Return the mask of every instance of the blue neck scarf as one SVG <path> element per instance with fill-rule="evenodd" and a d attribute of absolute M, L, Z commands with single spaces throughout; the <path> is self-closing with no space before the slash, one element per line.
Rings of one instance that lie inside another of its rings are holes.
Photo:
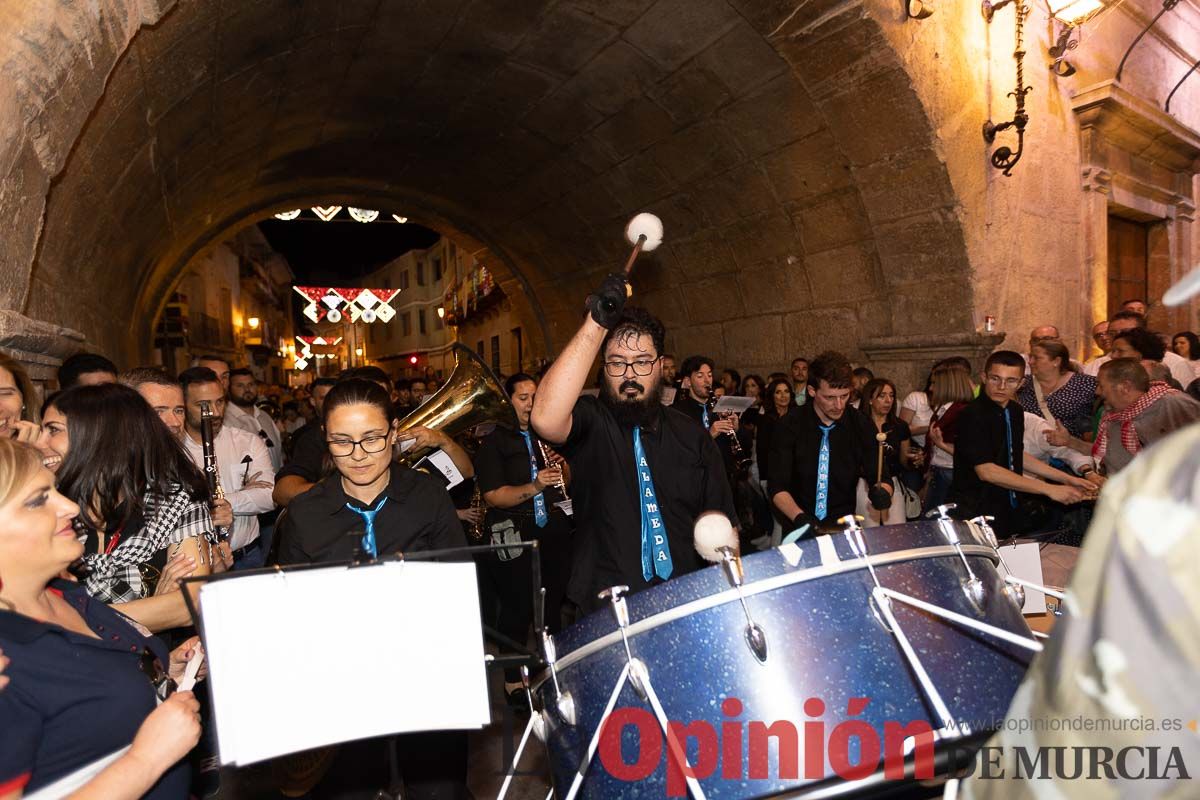
<path fill-rule="evenodd" d="M 701 405 L 702 411 L 702 422 L 706 430 L 711 427 L 711 422 L 708 409 L 708 403 L 697 401 Z"/>
<path fill-rule="evenodd" d="M 640 428 L 635 426 L 633 430 L 633 437 L 635 464 L 639 478 L 639 496 L 641 523 L 641 550 L 643 574 L 644 579 L 650 581 L 655 575 L 664 580 L 670 577 L 673 567 L 670 551 L 666 539 L 666 532 L 659 509 L 650 470 L 641 441 Z"/>
<path fill-rule="evenodd" d="M 824 520 L 828 512 L 829 477 L 830 461 L 829 433 L 835 426 L 835 422 L 827 426 L 818 424 L 822 434 L 819 451 L 816 496 L 814 515 L 818 520 Z"/>
<path fill-rule="evenodd" d="M 377 547 L 374 529 L 375 517 L 388 500 L 386 495 L 379 500 L 373 509 L 360 509 L 347 502 L 346 507 L 360 516 L 364 520 L 365 530 L 362 540 L 362 550 L 372 559 L 377 558 Z"/>
<path fill-rule="evenodd" d="M 539 492 L 533 498 L 535 518 L 536 525 L 543 528 L 547 523 L 548 517 L 543 493 Z M 532 443 L 531 436 L 528 430 L 522 430 L 520 432 L 525 441 L 530 459 L 531 481 L 536 481 L 538 469 Z"/>

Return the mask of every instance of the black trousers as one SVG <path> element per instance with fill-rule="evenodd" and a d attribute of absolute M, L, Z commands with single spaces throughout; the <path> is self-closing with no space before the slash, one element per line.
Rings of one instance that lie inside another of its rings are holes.
<path fill-rule="evenodd" d="M 313 800 L 374 800 L 378 792 L 402 788 L 403 800 L 466 800 L 469 796 L 466 780 L 467 770 L 468 734 L 464 730 L 418 733 L 356 741 L 341 745 L 329 771 L 307 796 Z"/>
<path fill-rule="evenodd" d="M 503 560 L 495 554 L 486 554 L 478 560 L 484 623 L 516 643 L 525 645 L 533 618 L 532 573 L 532 555 L 523 550 L 519 556 L 510 560 Z M 551 633 L 557 633 L 562 627 L 562 606 L 566 599 L 566 589 L 571 567 L 572 547 L 572 522 L 560 510 L 552 509 L 545 528 L 538 528 L 532 516 L 512 518 L 519 526 L 522 541 L 538 540 L 541 557 L 542 586 L 546 589 L 545 615 L 546 626 Z M 507 668 L 505 672 L 505 681 L 515 682 L 520 679 L 519 668 Z M 491 523 L 499 518 L 498 512 L 492 512 L 485 527 L 489 532 Z"/>

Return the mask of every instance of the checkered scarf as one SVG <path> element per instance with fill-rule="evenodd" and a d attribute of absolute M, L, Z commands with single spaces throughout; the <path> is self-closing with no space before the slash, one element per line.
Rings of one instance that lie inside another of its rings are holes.
<path fill-rule="evenodd" d="M 1098 434 L 1092 449 L 1093 458 L 1097 460 L 1103 459 L 1107 450 L 1110 423 L 1120 422 L 1120 440 L 1123 447 L 1131 454 L 1137 455 L 1141 448 L 1134 422 L 1136 418 L 1164 396 L 1179 392 L 1164 382 L 1156 381 L 1151 383 L 1149 390 L 1122 411 L 1110 411 L 1104 414 L 1100 422 Z"/>
<path fill-rule="evenodd" d="M 86 569 L 85 588 L 91 596 L 105 603 L 121 603 L 143 598 L 153 593 L 154 587 L 143 580 L 141 566 L 151 560 L 159 551 L 192 537 L 203 537 L 215 543 L 215 535 L 206 501 L 193 501 L 187 488 L 174 485 L 172 494 L 166 498 L 149 492 L 143 499 L 145 523 L 142 528 L 123 539 L 111 553 L 94 553 L 83 556 L 82 562 Z"/>

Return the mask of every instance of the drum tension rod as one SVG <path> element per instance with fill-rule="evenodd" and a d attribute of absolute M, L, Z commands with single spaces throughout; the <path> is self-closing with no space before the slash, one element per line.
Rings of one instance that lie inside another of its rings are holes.
<path fill-rule="evenodd" d="M 951 503 L 938 506 L 936 510 L 938 514 L 937 521 L 940 529 L 947 540 L 955 549 L 963 564 L 969 576 L 967 580 L 961 582 L 964 593 L 977 607 L 981 607 L 984 597 L 984 584 L 973 571 L 963 551 L 960 538 L 955 527 L 956 520 L 950 517 L 948 512 L 958 506 Z"/>
<path fill-rule="evenodd" d="M 844 534 L 854 555 L 865 564 L 877 589 L 883 588 L 868 553 L 862 533 L 861 523 L 866 519 L 859 515 L 852 514 L 838 518 L 838 524 L 845 526 Z M 882 627 L 890 633 L 891 629 L 877 607 L 878 601 L 874 592 L 867 599 L 873 615 Z M 882 602 L 887 602 L 886 595 Z"/>
<path fill-rule="evenodd" d="M 768 652 L 767 640 L 764 629 L 752 618 L 743 589 L 744 575 L 742 563 L 740 558 L 733 548 L 726 546 L 717 548 L 722 557 L 721 563 L 725 576 L 731 587 L 736 590 L 747 622 L 744 632 L 745 642 L 759 663 L 766 663 Z"/>
<path fill-rule="evenodd" d="M 544 658 L 549 669 L 555 695 L 555 701 L 554 706 L 562 720 L 568 725 L 572 726 L 576 725 L 576 709 L 572 695 L 568 692 L 562 691 L 559 684 L 556 667 L 557 658 L 556 647 L 550 633 L 544 629 L 541 632 L 541 641 Z"/>
<path fill-rule="evenodd" d="M 992 547 L 1005 571 L 1004 579 L 1006 584 L 1003 591 L 1021 610 L 1025 606 L 1026 588 L 1041 592 L 1046 595 L 1054 597 L 1062 602 L 1061 608 L 1066 609 L 1064 593 L 1041 584 L 1023 579 L 1015 575 L 1006 562 L 994 531 L 990 524 L 995 518 L 991 516 L 979 516 L 969 520 L 968 524 L 974 524 L 988 544 Z"/>

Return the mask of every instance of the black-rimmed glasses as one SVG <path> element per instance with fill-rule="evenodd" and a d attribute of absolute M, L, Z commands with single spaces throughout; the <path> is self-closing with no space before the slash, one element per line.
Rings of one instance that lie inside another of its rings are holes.
<path fill-rule="evenodd" d="M 388 435 L 374 435 L 365 437 L 360 440 L 326 440 L 331 455 L 336 458 L 347 457 L 353 453 L 355 446 L 360 446 L 364 453 L 371 454 L 380 452 L 388 447 Z"/>
<path fill-rule="evenodd" d="M 609 361 L 603 362 L 604 369 L 610 377 L 623 377 L 631 368 L 636 376 L 646 376 L 650 374 L 654 365 L 661 357 L 647 360 L 644 359 L 632 362 L 620 361 Z"/>

